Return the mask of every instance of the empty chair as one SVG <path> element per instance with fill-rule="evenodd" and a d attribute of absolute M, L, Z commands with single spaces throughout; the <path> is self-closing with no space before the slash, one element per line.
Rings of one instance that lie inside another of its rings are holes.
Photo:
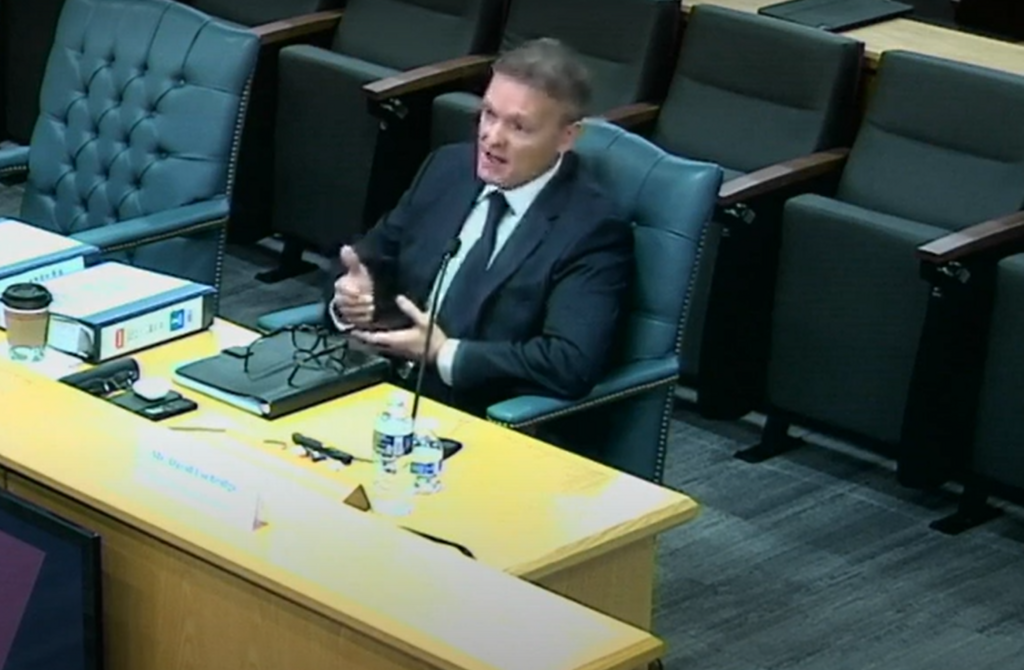
<path fill-rule="evenodd" d="M 429 101 L 453 60 L 471 54 L 494 51 L 501 17 L 502 0 L 350 0 L 329 50 L 303 44 L 281 50 L 275 146 L 273 230 L 284 235 L 288 241 L 281 268 L 263 277 L 272 281 L 304 270 L 300 257 L 304 244 L 330 251 L 359 233 L 395 204 L 428 151 Z M 378 86 L 380 95 L 373 108 L 377 115 L 368 112 L 371 101 L 363 87 Z M 458 78 L 458 62 L 447 75 Z M 441 64 L 427 71 L 416 69 Z"/>
<path fill-rule="evenodd" d="M 273 199 L 274 131 L 277 105 L 278 61 L 279 50 L 291 44 L 306 43 L 327 46 L 340 18 L 344 0 L 189 0 L 189 4 L 208 14 L 250 28 L 260 36 L 261 46 L 247 107 L 246 123 L 242 134 L 233 196 L 229 239 L 234 242 L 254 242 L 271 234 L 271 211 Z"/>
<path fill-rule="evenodd" d="M 757 460 L 787 447 L 786 427 L 791 420 L 857 436 L 887 453 L 901 441 L 907 396 L 930 293 L 920 276 L 914 249 L 957 230 L 1018 211 L 1024 204 L 1024 123 L 1024 78 L 906 52 L 891 51 L 881 58 L 876 89 L 833 198 L 805 194 L 789 200 L 784 208 L 779 268 L 772 318 L 770 358 L 767 381 L 768 421 L 760 444 L 746 455 Z"/>
<path fill-rule="evenodd" d="M 191 5 L 206 13 L 244 26 L 253 27 L 260 26 L 284 19 L 337 9 L 344 5 L 344 0 L 187 0 L 186 4 Z"/>
<path fill-rule="evenodd" d="M 657 100 L 663 95 L 679 21 L 679 3 L 672 0 L 515 0 L 511 3 L 501 42 L 501 53 L 509 51 L 530 40 L 542 37 L 556 38 L 577 52 L 592 77 L 593 98 L 590 111 L 596 114 L 606 114 L 635 102 Z M 431 136 L 432 147 L 473 138 L 480 97 L 475 93 L 457 92 L 438 96 L 434 103 Z M 488 65 L 484 64 L 479 70 L 486 75 Z"/>
<path fill-rule="evenodd" d="M 21 172 L 27 179 L 20 217 L 29 223 L 98 246 L 108 258 L 214 285 L 219 285 L 232 168 L 244 112 L 244 101 L 259 42 L 251 32 L 218 22 L 192 8 L 164 0 L 66 0 L 42 87 L 41 110 L 29 146 L 0 151 L 0 173 Z"/>
<path fill-rule="evenodd" d="M 662 106 L 637 106 L 624 123 L 642 130 L 658 145 L 677 155 L 718 163 L 725 171 L 716 224 L 709 227 L 702 254 L 682 363 L 683 379 L 696 377 L 700 410 L 708 416 L 739 416 L 753 408 L 759 398 L 763 384 L 769 309 L 776 258 L 778 222 L 782 202 L 791 195 L 814 187 L 813 178 L 843 160 L 846 151 L 825 152 L 838 147 L 848 147 L 853 135 L 863 44 L 845 37 L 767 17 L 710 5 L 699 5 L 690 12 L 676 68 Z"/>
<path fill-rule="evenodd" d="M 65 0 L 4 0 L 0 5 L 0 140 L 25 145 L 29 142 L 39 111 L 39 96 L 48 56 L 52 47 L 57 24 Z"/>

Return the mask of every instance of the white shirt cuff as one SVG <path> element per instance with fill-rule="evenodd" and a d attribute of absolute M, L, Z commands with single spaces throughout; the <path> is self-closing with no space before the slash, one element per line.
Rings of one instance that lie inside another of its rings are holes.
<path fill-rule="evenodd" d="M 436 364 L 439 375 L 444 383 L 448 386 L 452 386 L 452 372 L 455 358 L 459 344 L 459 340 L 455 339 L 447 339 L 438 352 Z"/>

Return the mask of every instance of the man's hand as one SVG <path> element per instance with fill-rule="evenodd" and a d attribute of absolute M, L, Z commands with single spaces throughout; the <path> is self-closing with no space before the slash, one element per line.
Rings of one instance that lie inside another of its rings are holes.
<path fill-rule="evenodd" d="M 413 323 L 411 327 L 399 330 L 370 332 L 357 330 L 353 332 L 356 337 L 388 354 L 418 361 L 423 354 L 426 344 L 429 321 L 428 314 L 419 309 L 413 302 L 404 296 L 399 296 L 395 299 L 399 309 L 409 317 Z M 428 365 L 436 363 L 438 353 L 448 338 L 435 323 L 430 340 L 430 347 L 425 360 Z"/>
<path fill-rule="evenodd" d="M 340 256 L 341 261 L 346 270 L 345 274 L 339 277 L 334 286 L 334 297 L 332 301 L 332 309 L 347 323 L 357 327 L 372 323 L 374 316 L 373 279 L 353 248 L 347 245 L 341 248 Z"/>

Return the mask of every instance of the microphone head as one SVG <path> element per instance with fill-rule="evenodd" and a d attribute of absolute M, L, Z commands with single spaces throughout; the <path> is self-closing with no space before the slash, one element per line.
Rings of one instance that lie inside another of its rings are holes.
<path fill-rule="evenodd" d="M 446 247 L 444 252 L 446 256 L 451 257 L 457 254 L 461 245 L 461 241 L 459 237 L 455 237 L 450 239 Z"/>

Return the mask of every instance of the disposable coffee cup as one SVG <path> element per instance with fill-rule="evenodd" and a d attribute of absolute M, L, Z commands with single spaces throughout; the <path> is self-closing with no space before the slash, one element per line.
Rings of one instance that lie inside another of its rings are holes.
<path fill-rule="evenodd" d="M 0 301 L 3 305 L 6 327 L 9 356 L 14 361 L 37 362 L 44 358 L 50 317 L 49 308 L 53 299 L 51 293 L 42 285 L 31 283 L 20 283 L 9 286 L 0 297 Z"/>

